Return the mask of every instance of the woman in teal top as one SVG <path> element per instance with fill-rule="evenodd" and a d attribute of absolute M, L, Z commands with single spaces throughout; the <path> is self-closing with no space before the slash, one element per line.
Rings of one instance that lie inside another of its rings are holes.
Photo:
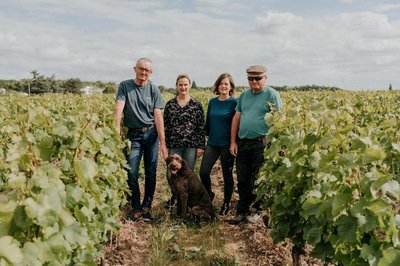
<path fill-rule="evenodd" d="M 213 200 L 215 194 L 212 191 L 210 174 L 212 169 L 219 157 L 220 159 L 224 182 L 224 200 L 219 213 L 221 215 L 227 215 L 230 209 L 230 203 L 234 188 L 233 175 L 234 156 L 230 152 L 230 139 L 232 118 L 234 114 L 237 103 L 237 99 L 233 96 L 234 94 L 235 86 L 232 78 L 230 74 L 224 73 L 219 76 L 214 85 L 214 93 L 219 97 L 212 98 L 209 102 L 207 111 L 205 128 L 208 139 L 200 168 L 200 174 L 201 180 Z"/>

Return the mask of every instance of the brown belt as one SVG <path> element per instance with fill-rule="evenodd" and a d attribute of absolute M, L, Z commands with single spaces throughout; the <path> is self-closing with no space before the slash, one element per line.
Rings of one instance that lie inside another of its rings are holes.
<path fill-rule="evenodd" d="M 154 125 L 152 125 L 148 127 L 138 128 L 130 128 L 128 129 L 136 133 L 147 133 L 145 132 L 149 131 L 154 128 Z"/>

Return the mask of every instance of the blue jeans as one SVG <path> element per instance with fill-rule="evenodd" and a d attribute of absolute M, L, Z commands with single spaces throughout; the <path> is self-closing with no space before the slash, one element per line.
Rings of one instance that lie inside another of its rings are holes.
<path fill-rule="evenodd" d="M 127 159 L 128 163 L 131 168 L 128 172 L 128 184 L 132 194 L 131 197 L 131 204 L 134 212 L 142 210 L 144 208 L 151 208 L 156 185 L 156 176 L 158 155 L 159 141 L 156 129 L 153 127 L 152 129 L 144 133 L 139 133 L 132 130 L 128 130 L 128 137 L 131 142 L 131 151 Z M 145 182 L 144 193 L 142 204 L 140 202 L 140 190 L 138 181 L 139 175 L 139 168 L 142 155 L 144 158 Z"/>
<path fill-rule="evenodd" d="M 194 171 L 194 169 L 196 161 L 196 148 L 170 148 L 169 151 L 169 155 L 173 154 L 177 154 L 181 156 L 186 162 L 188 167 L 193 171 Z M 169 170 L 167 170 L 167 179 L 169 183 L 170 181 L 170 175 L 171 175 Z"/>
<path fill-rule="evenodd" d="M 230 153 L 229 149 L 229 145 L 221 147 L 207 145 L 203 157 L 200 168 L 200 177 L 203 184 L 211 196 L 212 192 L 211 185 L 211 180 L 210 176 L 212 169 L 218 158 L 220 158 L 221 165 L 224 182 L 224 203 L 230 203 L 233 192 L 234 187 L 233 174 L 234 156 Z"/>
<path fill-rule="evenodd" d="M 264 153 L 265 145 L 261 142 L 248 142 L 243 140 L 239 140 L 238 145 L 238 151 L 236 159 L 237 182 L 239 197 L 237 208 L 237 214 L 246 214 L 249 210 L 250 206 L 254 203 L 256 196 L 253 192 L 255 180 L 259 171 L 261 167 L 264 162 Z"/>

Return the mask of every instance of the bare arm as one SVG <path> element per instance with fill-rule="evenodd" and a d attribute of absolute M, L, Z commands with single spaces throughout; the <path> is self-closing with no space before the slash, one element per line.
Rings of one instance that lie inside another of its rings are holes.
<path fill-rule="evenodd" d="M 125 105 L 125 101 L 119 100 L 117 100 L 116 103 L 115 118 L 115 122 L 116 130 L 118 133 L 119 135 L 121 132 L 121 127 L 122 113 Z"/>
<path fill-rule="evenodd" d="M 237 150 L 238 150 L 236 141 L 238 130 L 239 130 L 240 118 L 241 113 L 236 111 L 232 119 L 231 131 L 230 150 L 231 154 L 236 157 L 237 155 Z"/>
<path fill-rule="evenodd" d="M 167 150 L 165 139 L 164 122 L 162 114 L 161 109 L 154 109 L 154 115 L 155 123 L 159 140 L 160 142 L 160 146 L 161 152 L 163 156 L 164 160 L 168 157 L 168 148 Z"/>

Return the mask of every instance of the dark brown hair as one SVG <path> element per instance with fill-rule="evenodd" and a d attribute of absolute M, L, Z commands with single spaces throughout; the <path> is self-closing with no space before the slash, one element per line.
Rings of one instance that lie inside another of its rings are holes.
<path fill-rule="evenodd" d="M 217 79 L 214 84 L 213 87 L 213 93 L 217 95 L 221 94 L 220 93 L 218 89 L 223 79 L 227 78 L 229 79 L 231 90 L 230 88 L 229 94 L 230 96 L 235 95 L 235 85 L 232 76 L 228 73 L 222 73 Z"/>

